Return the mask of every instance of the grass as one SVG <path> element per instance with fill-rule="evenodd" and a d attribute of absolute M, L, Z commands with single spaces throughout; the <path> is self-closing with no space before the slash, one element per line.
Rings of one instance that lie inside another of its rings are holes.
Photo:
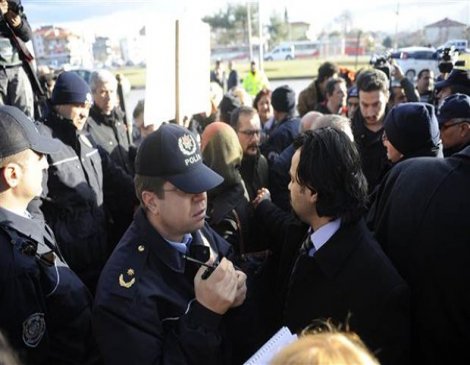
<path fill-rule="evenodd" d="M 299 59 L 287 61 L 274 61 L 264 62 L 265 72 L 269 80 L 281 79 L 304 78 L 312 78 L 316 75 L 319 65 L 325 61 L 325 59 L 315 58 Z M 145 76 L 146 72 L 145 68 L 131 67 L 127 67 L 114 71 L 120 73 L 127 77 L 133 88 L 145 88 Z M 356 57 L 346 57 L 330 58 L 328 60 L 334 62 L 340 66 L 346 67 L 353 70 L 357 70 L 364 67 L 369 67 L 369 56 L 359 56 L 356 63 Z M 238 71 L 241 78 L 249 71 L 249 62 L 234 62 L 234 68 Z M 469 69 L 470 63 L 470 54 L 460 55 L 459 59 L 464 60 L 466 64 L 465 68 Z"/>

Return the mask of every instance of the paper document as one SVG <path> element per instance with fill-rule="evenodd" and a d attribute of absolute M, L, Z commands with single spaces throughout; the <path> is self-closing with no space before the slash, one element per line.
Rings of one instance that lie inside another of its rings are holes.
<path fill-rule="evenodd" d="M 297 335 L 291 333 L 287 327 L 283 327 L 274 335 L 252 356 L 243 364 L 246 365 L 267 365 L 282 348 L 293 342 L 297 339 Z"/>

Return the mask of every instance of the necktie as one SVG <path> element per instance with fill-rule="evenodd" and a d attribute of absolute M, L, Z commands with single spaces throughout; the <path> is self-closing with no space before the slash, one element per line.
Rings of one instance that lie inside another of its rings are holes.
<path fill-rule="evenodd" d="M 300 254 L 306 254 L 309 256 L 313 256 L 316 251 L 316 250 L 311 240 L 311 236 L 312 235 L 308 234 L 302 245 L 300 249 Z"/>

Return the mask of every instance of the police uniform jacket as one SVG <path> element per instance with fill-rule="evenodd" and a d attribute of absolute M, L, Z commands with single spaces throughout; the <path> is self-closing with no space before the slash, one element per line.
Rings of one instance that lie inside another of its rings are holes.
<path fill-rule="evenodd" d="M 231 310 L 223 316 L 215 313 L 200 305 L 195 299 L 193 279 L 198 267 L 184 260 L 181 254 L 165 240 L 160 235 L 149 223 L 142 208 L 139 208 L 131 225 L 111 256 L 102 272 L 96 294 L 93 313 L 93 324 L 98 344 L 106 364 L 118 365 L 123 364 L 225 364 L 230 362 L 230 349 L 224 329 L 230 319 L 230 312 L 234 313 L 238 308 Z M 208 244 L 220 257 L 230 254 L 230 246 L 206 224 L 202 229 L 192 233 L 193 240 L 190 246 Z"/>
<path fill-rule="evenodd" d="M 105 115 L 96 105 L 93 105 L 90 110 L 89 119 L 88 117 L 86 128 L 89 133 L 97 144 L 103 148 L 111 157 L 114 162 L 129 174 L 133 175 L 133 169 L 129 157 L 129 139 L 126 127 L 124 121 L 124 113 L 118 108 L 114 108 L 109 115 Z"/>
<path fill-rule="evenodd" d="M 113 163 L 105 151 L 99 149 L 86 134 L 78 132 L 70 120 L 64 119 L 52 111 L 45 120 L 40 132 L 58 139 L 62 142 L 62 147 L 58 152 L 48 155 L 49 166 L 47 180 L 47 185 L 44 189 L 41 209 L 48 223 L 52 227 L 65 258 L 71 267 L 93 292 L 102 268 L 112 249 L 112 242 L 107 241 L 107 219 L 104 203 L 107 191 L 119 191 L 123 203 L 122 210 L 126 209 L 135 202 L 134 190 L 132 180 L 127 174 Z"/>
<path fill-rule="evenodd" d="M 470 318 L 470 272 L 468 265 L 470 258 L 470 241 L 469 226 L 470 196 L 468 192 L 470 177 L 470 145 L 459 153 L 444 159 L 425 157 L 411 159 L 401 162 L 393 167 L 380 187 L 375 204 L 374 215 L 369 217 L 374 229 L 376 238 L 397 269 L 410 286 L 412 302 L 412 356 L 413 364 L 429 364 L 458 363 L 467 355 L 470 336 L 468 329 L 468 318 Z"/>
<path fill-rule="evenodd" d="M 91 321 L 91 295 L 84 285 L 62 260 L 51 231 L 42 221 L 21 216 L 0 207 L 0 327 L 14 349 L 25 364 L 44 364 L 51 365 L 78 364 L 97 364 L 97 349 L 92 340 Z M 47 262 L 39 257 L 48 257 Z"/>

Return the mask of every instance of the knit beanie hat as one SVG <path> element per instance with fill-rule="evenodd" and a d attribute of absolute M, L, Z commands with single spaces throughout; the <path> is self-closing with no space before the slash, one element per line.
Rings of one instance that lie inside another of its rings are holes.
<path fill-rule="evenodd" d="M 68 71 L 69 72 L 62 72 L 57 79 L 51 97 L 51 102 L 53 105 L 70 104 L 76 104 L 91 103 L 92 101 L 91 90 L 87 83 L 76 73 Z"/>
<path fill-rule="evenodd" d="M 406 157 L 427 156 L 437 155 L 440 144 L 440 134 L 437 119 L 432 105 L 423 103 L 415 103 L 411 102 L 397 105 L 387 115 L 384 122 L 384 128 L 387 138 L 394 147 Z"/>
<path fill-rule="evenodd" d="M 271 103 L 274 109 L 279 112 L 284 112 L 292 114 L 295 108 L 296 98 L 295 91 L 287 85 L 283 85 L 275 89 L 272 94 L 271 99 Z"/>

